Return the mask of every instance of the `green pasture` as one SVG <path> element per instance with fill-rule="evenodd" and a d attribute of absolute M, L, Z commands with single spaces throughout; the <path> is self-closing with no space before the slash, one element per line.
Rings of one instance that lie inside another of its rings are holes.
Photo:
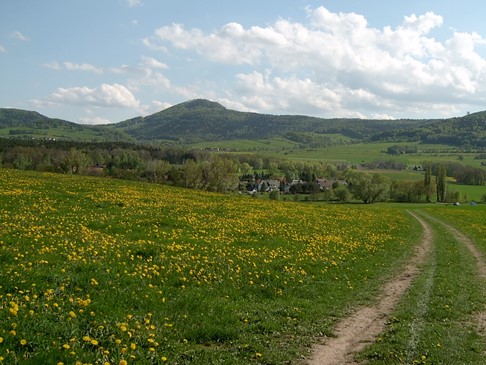
<path fill-rule="evenodd" d="M 270 139 L 250 140 L 235 140 L 219 141 L 195 143 L 190 145 L 190 147 L 195 149 L 226 150 L 248 152 L 255 151 L 253 152 L 268 151 L 276 151 L 292 149 L 297 147 L 297 143 L 281 138 L 268 138 Z"/>
<path fill-rule="evenodd" d="M 422 232 L 419 223 L 405 211 L 407 207 L 422 207 L 432 214 L 469 212 L 460 220 L 447 216 L 452 222 L 467 222 L 478 238 L 484 231 L 484 206 L 462 207 L 427 205 L 314 204 L 253 199 L 245 196 L 225 195 L 145 183 L 77 176 L 19 171 L 2 169 L 0 178 L 0 363 L 9 364 L 96 364 L 273 364 L 292 363 L 309 354 L 311 345 L 323 335 L 332 335 L 335 323 L 359 305 L 373 303 L 380 286 L 409 260 Z M 471 300 L 464 315 L 447 317 L 455 330 L 481 302 L 476 281 L 464 293 L 463 275 L 437 293 L 449 302 L 466 293 Z M 471 260 L 453 255 L 452 246 L 444 247 L 444 253 L 437 251 L 437 261 L 450 262 L 462 261 L 462 271 L 444 271 L 444 279 L 450 274 L 472 275 Z M 469 346 L 468 354 L 479 346 L 477 335 L 472 332 L 465 344 L 441 341 L 442 346 L 455 347 L 459 352 Z M 430 309 L 440 310 L 445 303 L 431 301 Z M 430 350 L 426 344 L 416 353 L 420 356 Z"/>
<path fill-rule="evenodd" d="M 157 185 L 105 179 L 7 170 L 1 170 L 0 189 L 0 360 L 7 364 L 106 363 L 249 364 L 285 363 L 308 355 L 311 345 L 323 334 L 331 334 L 334 323 L 357 305 L 373 299 L 380 284 L 407 260 L 420 233 L 410 216 L 394 207 L 354 205 L 321 206 L 263 200 L 233 195 L 220 195 Z"/>

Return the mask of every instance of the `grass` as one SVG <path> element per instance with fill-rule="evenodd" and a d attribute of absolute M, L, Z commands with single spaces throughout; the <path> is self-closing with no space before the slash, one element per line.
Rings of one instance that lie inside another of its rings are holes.
<path fill-rule="evenodd" d="M 475 260 L 464 244 L 457 242 L 439 223 L 428 221 L 434 228 L 435 246 L 421 274 L 409 292 L 399 305 L 385 332 L 377 342 L 363 352 L 359 357 L 368 360 L 370 364 L 483 364 L 485 360 L 484 351 L 484 339 L 479 334 L 473 319 L 476 313 L 483 310 L 486 303 L 484 296 L 486 285 L 478 275 Z M 484 216 L 475 211 L 474 219 L 484 221 Z M 427 208 L 429 213 L 436 214 L 438 209 Z M 447 211 L 442 207 L 442 211 Z"/>
<path fill-rule="evenodd" d="M 408 259 L 419 234 L 411 217 L 394 207 L 354 205 L 311 205 L 257 200 L 245 197 L 219 195 L 154 185 L 105 179 L 2 170 L 0 182 L 0 252 L 0 358 L 5 364 L 58 363 L 163 363 L 192 364 L 280 364 L 307 354 L 310 346 L 322 333 L 331 335 L 333 324 L 357 305 L 373 299 L 381 283 Z"/>
<path fill-rule="evenodd" d="M 482 198 L 486 193 L 486 185 L 482 186 L 464 185 L 449 181 L 448 185 L 447 187 L 448 191 L 455 192 L 460 192 L 461 197 L 461 201 L 473 201 L 480 202 Z"/>

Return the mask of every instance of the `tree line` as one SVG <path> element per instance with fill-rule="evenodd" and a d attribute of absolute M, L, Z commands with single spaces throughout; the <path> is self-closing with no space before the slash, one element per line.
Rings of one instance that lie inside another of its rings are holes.
<path fill-rule="evenodd" d="M 439 164 L 424 164 L 424 180 L 416 182 L 406 181 L 392 181 L 383 175 L 365 172 L 347 164 L 335 164 L 324 162 L 294 161 L 283 158 L 272 158 L 251 154 L 216 154 L 201 150 L 186 150 L 176 147 L 161 148 L 156 146 L 108 142 L 103 143 L 62 141 L 16 140 L 0 139 L 0 165 L 7 168 L 75 174 L 92 175 L 151 182 L 218 192 L 245 191 L 252 189 L 263 180 L 274 179 L 280 182 L 280 193 L 307 194 L 315 198 L 320 194 L 321 199 L 345 201 L 356 199 L 368 203 L 387 200 L 406 202 L 435 200 L 441 202 L 459 200 L 456 193 L 446 191 L 446 178 L 453 175 L 460 184 L 484 185 L 486 181 L 486 173 L 484 169 L 469 167 L 454 162 Z M 335 183 L 331 186 L 322 188 L 317 182 L 320 177 Z M 397 165 L 379 162 L 366 167 L 387 167 L 396 169 Z M 338 180 L 347 184 L 336 184 Z"/>

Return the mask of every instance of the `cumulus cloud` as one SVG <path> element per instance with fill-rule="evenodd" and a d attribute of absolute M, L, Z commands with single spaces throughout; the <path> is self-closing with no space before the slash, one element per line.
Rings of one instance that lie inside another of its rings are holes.
<path fill-rule="evenodd" d="M 60 105 L 65 104 L 86 106 L 107 107 L 138 108 L 141 104 L 135 97 L 129 89 L 122 85 L 118 84 L 103 84 L 99 87 L 95 88 L 84 87 L 58 88 L 57 90 L 44 100 L 35 102 L 38 104 L 55 105 Z"/>
<path fill-rule="evenodd" d="M 178 50 L 195 53 L 211 62 L 225 64 L 235 68 L 244 66 L 252 68 L 253 72 L 234 72 L 238 87 L 233 92 L 233 96 L 243 95 L 246 107 L 274 111 L 282 108 L 289 111 L 300 111 L 305 106 L 331 115 L 335 109 L 352 114 L 356 110 L 371 114 L 383 109 L 381 114 L 388 115 L 403 110 L 411 110 L 418 105 L 427 108 L 443 105 L 486 102 L 486 60 L 478 52 L 478 47 L 486 46 L 486 39 L 479 34 L 454 32 L 447 41 L 437 41 L 430 32 L 443 25 L 445 19 L 431 11 L 421 15 L 412 14 L 405 16 L 401 24 L 380 29 L 371 27 L 363 15 L 352 13 L 334 13 L 322 6 L 315 9 L 307 8 L 307 23 L 299 23 L 281 19 L 270 25 L 245 27 L 237 23 L 229 23 L 214 32 L 207 33 L 199 29 L 190 29 L 181 24 L 166 25 L 155 30 L 153 36 L 144 40 L 144 44 L 151 49 Z M 272 76 L 268 75 L 265 70 L 271 70 Z"/>

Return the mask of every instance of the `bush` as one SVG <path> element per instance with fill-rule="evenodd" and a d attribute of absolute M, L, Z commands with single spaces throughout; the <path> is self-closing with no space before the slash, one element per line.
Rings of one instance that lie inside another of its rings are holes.
<path fill-rule="evenodd" d="M 271 191 L 269 195 L 269 199 L 274 200 L 280 200 L 280 191 L 278 190 L 275 190 Z"/>

